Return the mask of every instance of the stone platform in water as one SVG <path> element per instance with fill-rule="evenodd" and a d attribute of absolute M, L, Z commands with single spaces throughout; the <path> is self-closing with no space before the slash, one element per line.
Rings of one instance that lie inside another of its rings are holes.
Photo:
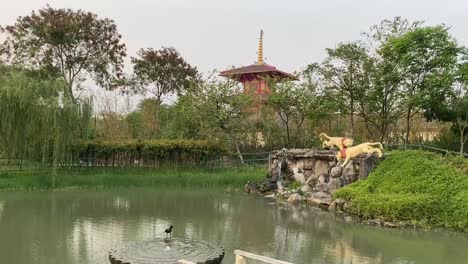
<path fill-rule="evenodd" d="M 200 264 L 220 264 L 225 254 L 223 247 L 200 241 L 179 240 L 174 238 L 169 240 L 169 239 L 158 238 L 153 240 L 130 243 L 123 247 L 109 251 L 109 259 L 112 264 L 169 264 L 173 264 L 180 260 L 185 260 Z"/>

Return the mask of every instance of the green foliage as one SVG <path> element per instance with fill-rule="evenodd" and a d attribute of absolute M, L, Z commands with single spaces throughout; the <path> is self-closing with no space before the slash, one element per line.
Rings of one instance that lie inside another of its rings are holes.
<path fill-rule="evenodd" d="M 263 179 L 267 171 L 263 168 L 239 167 L 241 168 L 220 168 L 211 170 L 191 168 L 192 169 L 160 168 L 156 169 L 152 168 L 85 168 L 63 169 L 57 171 L 58 177 L 55 177 L 55 188 L 119 188 L 142 187 L 179 187 L 194 188 L 207 187 L 242 188 L 247 181 L 259 181 Z M 40 189 L 53 189 L 51 172 L 48 170 L 41 171 L 9 172 L 0 172 L 0 189 L 23 189 L 27 190 Z"/>
<path fill-rule="evenodd" d="M 458 68 L 456 73 L 457 87 L 452 89 L 447 96 L 441 95 L 433 101 L 427 100 L 424 114 L 426 118 L 430 120 L 435 119 L 452 123 L 452 132 L 458 135 L 458 143 L 459 147 L 456 151 L 462 153 L 465 151 L 464 146 L 468 138 L 468 58 L 466 54 L 463 62 L 458 65 Z"/>
<path fill-rule="evenodd" d="M 468 160 L 456 158 L 445 158 L 433 153 L 416 150 L 409 151 L 394 151 L 364 180 L 356 182 L 337 191 L 334 196 L 347 199 L 351 202 L 350 212 L 365 218 L 378 218 L 388 221 L 411 221 L 423 225 L 438 227 L 444 227 L 462 230 L 468 230 L 468 176 L 467 172 Z"/>
<path fill-rule="evenodd" d="M 143 132 L 144 126 L 142 113 L 140 112 L 135 111 L 128 114 L 125 118 L 129 127 L 129 131 L 131 139 L 143 139 Z"/>
<path fill-rule="evenodd" d="M 400 36 L 390 37 L 386 43 L 380 48 L 379 52 L 386 61 L 392 65 L 391 71 L 395 77 L 395 81 L 401 86 L 401 91 L 404 95 L 403 99 L 406 124 L 406 135 L 405 142 L 409 142 L 411 118 L 429 106 L 444 100 L 446 96 L 450 94 L 455 79 L 455 75 L 458 56 L 462 50 L 448 32 L 448 28 L 444 26 L 435 26 L 433 27 L 418 27 L 411 30 Z"/>
<path fill-rule="evenodd" d="M 248 131 L 249 126 L 248 119 L 253 112 L 255 106 L 252 107 L 252 97 L 241 92 L 240 87 L 237 83 L 231 80 L 226 80 L 220 81 L 213 77 L 211 77 L 198 87 L 196 92 L 190 94 L 185 98 L 190 101 L 183 101 L 188 104 L 183 105 L 183 109 L 189 113 L 188 118 L 193 120 L 187 120 L 189 124 L 193 124 L 194 119 L 199 122 L 199 127 L 207 139 L 213 138 L 229 140 L 235 148 L 237 153 L 240 153 L 240 142 Z"/>
<path fill-rule="evenodd" d="M 322 64 L 319 71 L 321 73 L 325 94 L 330 101 L 334 103 L 340 112 L 344 114 L 349 114 L 350 120 L 350 134 L 354 135 L 355 116 L 358 108 L 358 101 L 362 97 L 365 90 L 369 88 L 370 82 L 369 75 L 372 70 L 373 62 L 367 51 L 367 49 L 361 42 L 353 42 L 349 43 L 341 43 L 334 49 L 327 49 L 328 56 Z"/>
<path fill-rule="evenodd" d="M 317 81 L 314 77 L 316 69 L 310 66 L 302 75 L 303 79 L 299 83 L 288 80 L 280 83 L 273 79 L 267 79 L 272 92 L 267 101 L 268 105 L 272 107 L 281 121 L 286 131 L 286 142 L 282 142 L 284 147 L 296 147 L 305 145 L 303 126 L 309 121 L 315 122 L 327 115 L 328 108 L 323 97 L 318 89 Z"/>
<path fill-rule="evenodd" d="M 157 100 L 159 105 L 161 103 L 162 97 L 174 93 L 181 94 L 193 87 L 193 82 L 197 80 L 198 76 L 198 72 L 196 68 L 187 63 L 175 48 L 168 48 L 164 47 L 159 50 L 149 49 L 141 49 L 138 53 L 138 58 L 132 57 L 131 60 L 133 65 L 135 86 L 133 87 L 134 91 L 142 94 L 151 93 Z"/>
<path fill-rule="evenodd" d="M 0 72 L 0 155 L 5 158 L 12 158 L 27 159 L 43 163 L 55 165 L 66 157 L 70 147 L 75 141 L 86 137 L 91 113 L 90 103 L 73 103 L 61 97 L 60 92 L 64 85 L 61 81 L 39 77 L 34 72 L 8 67 L 3 67 Z"/>
<path fill-rule="evenodd" d="M 427 142 L 425 144 L 444 149 L 450 150 L 455 152 L 460 151 L 460 144 L 459 135 L 452 129 L 444 129 L 440 131 L 440 133 L 434 139 L 433 141 Z"/>
<path fill-rule="evenodd" d="M 126 54 L 126 49 L 116 28 L 114 21 L 100 18 L 95 14 L 81 10 L 63 9 L 56 9 L 48 6 L 38 11 L 34 11 L 29 15 L 17 17 L 15 24 L 0 28 L 0 32 L 7 34 L 5 40 L 0 46 L 0 55 L 5 54 L 10 58 L 12 63 L 35 69 L 39 68 L 47 71 L 50 75 L 59 76 L 66 83 L 62 90 L 68 99 L 75 101 L 73 90 L 76 82 L 81 82 L 85 77 L 85 73 L 91 74 L 96 82 L 102 86 L 111 88 L 117 85 L 122 76 L 123 59 Z"/>
<path fill-rule="evenodd" d="M 75 145 L 73 151 L 78 153 L 82 160 L 93 163 L 94 165 L 115 166 L 133 166 L 137 165 L 154 166 L 163 166 L 167 165 L 180 166 L 199 166 L 218 158 L 227 152 L 224 146 L 214 141 L 194 140 L 174 139 L 176 140 L 166 139 L 161 140 L 141 141 L 131 140 L 109 141 L 85 141 Z"/>

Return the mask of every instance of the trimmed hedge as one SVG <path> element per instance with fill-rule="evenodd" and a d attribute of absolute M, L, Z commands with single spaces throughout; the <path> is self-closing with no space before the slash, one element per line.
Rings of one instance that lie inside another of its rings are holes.
<path fill-rule="evenodd" d="M 73 152 L 78 153 L 79 161 L 88 165 L 101 166 L 160 166 L 164 165 L 195 166 L 217 159 L 228 151 L 223 146 L 214 142 L 201 140 L 186 140 L 180 139 L 174 140 L 164 139 L 162 140 L 140 141 L 129 140 L 119 141 L 87 141 L 79 143 L 73 147 Z"/>
<path fill-rule="evenodd" d="M 364 218 L 379 219 L 392 222 L 409 221 L 424 226 L 443 227 L 468 231 L 468 176 L 466 171 L 468 160 L 460 158 L 448 158 L 429 152 L 416 150 L 408 151 L 393 151 L 367 178 L 340 189 L 335 193 L 334 198 L 345 198 L 349 203 L 349 212 Z"/>

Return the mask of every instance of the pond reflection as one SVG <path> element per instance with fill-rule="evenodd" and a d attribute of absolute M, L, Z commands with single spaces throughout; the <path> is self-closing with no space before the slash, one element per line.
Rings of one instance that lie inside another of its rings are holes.
<path fill-rule="evenodd" d="M 131 189 L 127 190 L 103 191 L 9 192 L 0 192 L 0 257 L 3 263 L 27 264 L 80 263 L 108 263 L 108 250 L 127 242 L 144 240 L 164 236 L 163 231 L 171 224 L 175 226 L 173 236 L 222 244 L 226 249 L 225 264 L 234 263 L 233 250 L 240 249 L 296 263 L 338 263 L 342 264 L 371 263 L 468 263 L 468 237 L 464 234 L 438 231 L 434 232 L 411 230 L 391 230 L 343 222 L 341 218 L 317 209 L 284 207 L 275 205 L 265 198 L 212 190 L 154 190 Z"/>

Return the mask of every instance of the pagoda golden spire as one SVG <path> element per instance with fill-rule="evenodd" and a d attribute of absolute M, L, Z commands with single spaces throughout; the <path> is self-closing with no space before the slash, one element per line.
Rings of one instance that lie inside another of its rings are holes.
<path fill-rule="evenodd" d="M 258 50 L 258 56 L 257 65 L 261 65 L 264 64 L 263 57 L 263 30 L 261 30 L 260 33 L 259 45 Z"/>

